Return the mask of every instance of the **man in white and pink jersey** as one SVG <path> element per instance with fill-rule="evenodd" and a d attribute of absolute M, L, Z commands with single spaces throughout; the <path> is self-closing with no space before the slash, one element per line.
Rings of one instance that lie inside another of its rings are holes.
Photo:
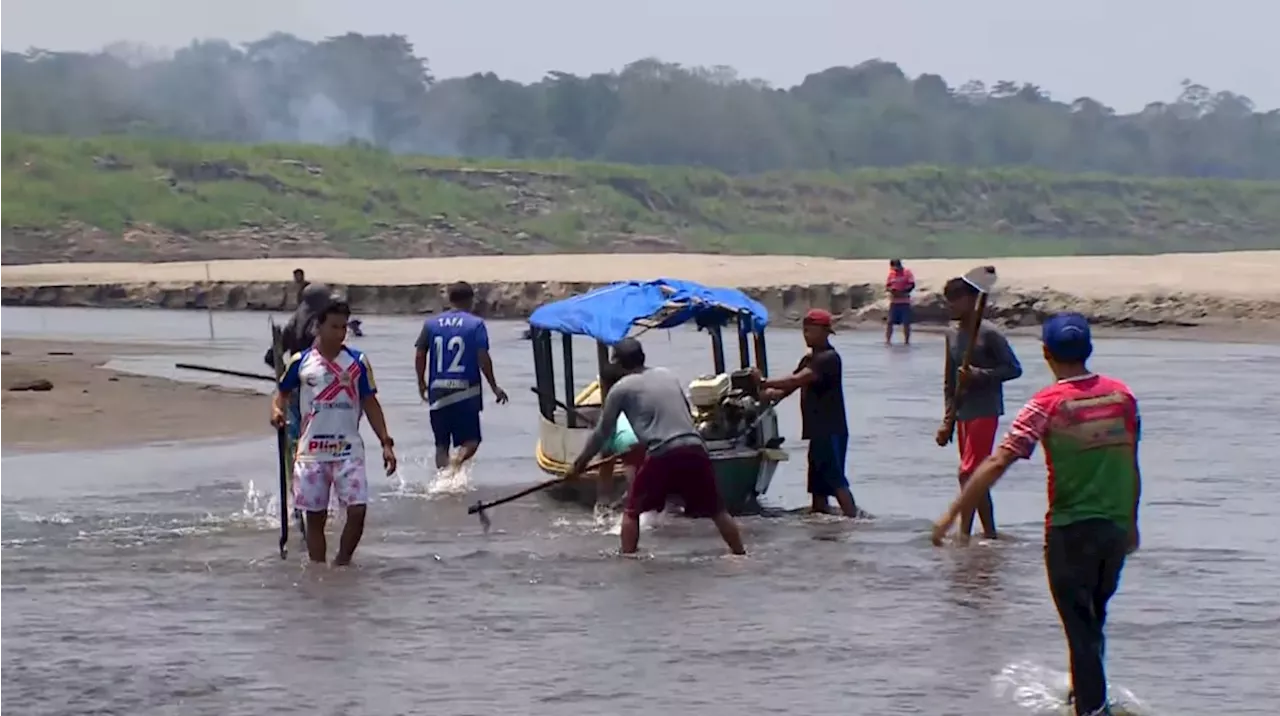
<path fill-rule="evenodd" d="M 363 443 L 360 433 L 360 417 L 367 412 L 370 424 L 381 443 L 383 463 L 388 476 L 396 470 L 396 459 L 374 382 L 371 367 L 363 353 L 344 345 L 351 310 L 345 301 L 333 301 L 318 314 L 315 344 L 295 354 L 283 373 L 272 405 L 272 424 L 283 426 L 291 392 L 299 391 L 301 421 L 294 465 L 293 496 L 295 508 L 305 511 L 305 536 L 311 562 L 325 563 L 327 547 L 324 529 L 332 490 L 340 506 L 348 511 L 334 565 L 348 565 L 363 533 L 368 493 Z"/>

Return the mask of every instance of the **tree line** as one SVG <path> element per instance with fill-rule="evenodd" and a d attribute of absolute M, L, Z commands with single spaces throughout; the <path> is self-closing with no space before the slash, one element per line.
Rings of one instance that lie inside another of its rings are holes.
<path fill-rule="evenodd" d="M 281 32 L 239 46 L 223 41 L 199 41 L 170 54 L 122 42 L 95 53 L 36 51 L 3 53 L 2 118 L 4 131 L 67 135 L 121 134 L 230 142 L 364 143 L 394 152 L 520 158 L 567 158 L 641 164 L 706 166 L 732 173 L 806 169 L 823 170 L 927 164 L 969 166 L 1030 166 L 1057 171 L 1218 178 L 1280 179 L 1280 110 L 1258 112 L 1248 97 L 1185 81 L 1178 97 L 1125 115 L 1087 96 L 1063 102 L 1033 83 L 1004 80 L 989 84 L 975 80 L 954 86 L 935 73 L 909 77 L 894 63 L 876 60 L 814 72 L 789 89 L 741 77 L 730 67 L 687 67 L 652 59 L 637 60 L 619 71 L 582 76 L 556 71 L 528 85 L 488 73 L 438 80 L 405 36 L 345 34 L 313 43 Z"/>

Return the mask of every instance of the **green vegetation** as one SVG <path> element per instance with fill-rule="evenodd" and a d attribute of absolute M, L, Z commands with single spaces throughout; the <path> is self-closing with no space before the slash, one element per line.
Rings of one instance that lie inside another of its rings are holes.
<path fill-rule="evenodd" d="M 437 81 L 405 36 L 348 33 L 314 43 L 279 33 L 242 45 L 203 40 L 170 54 L 120 42 L 101 52 L 3 52 L 3 241 L 5 261 L 199 258 L 301 255 L 402 256 L 505 252 L 677 250 L 881 257 L 1123 253 L 1280 247 L 1280 111 L 1259 112 L 1247 97 L 1186 82 L 1178 98 L 1123 115 L 1087 96 L 1063 102 L 1028 81 L 949 83 L 934 73 L 910 78 L 894 63 L 876 60 L 818 71 L 785 90 L 738 76 L 730 67 L 692 68 L 645 58 L 617 71 L 580 76 L 555 71 L 527 85 L 486 73 Z"/>
<path fill-rule="evenodd" d="M 464 160 L 404 156 L 365 146 L 206 144 L 172 140 L 106 137 L 84 139 L 14 135 L 3 136 L 3 220 L 5 261 L 79 259 L 71 227 L 97 227 L 107 235 L 91 248 L 94 258 L 174 258 L 152 244 L 146 257 L 118 238 L 126 229 L 141 227 L 183 243 L 188 256 L 193 238 L 202 257 L 256 255 L 298 253 L 363 256 L 536 251 L 706 250 L 727 253 L 787 253 L 847 257 L 1037 255 L 1092 253 L 1138 253 L 1280 247 L 1280 182 L 1132 178 L 1052 174 L 1033 169 L 963 169 L 924 167 L 730 176 L 708 168 L 646 167 L 565 161 Z M 285 230 L 317 237 L 308 245 L 275 240 Z"/>

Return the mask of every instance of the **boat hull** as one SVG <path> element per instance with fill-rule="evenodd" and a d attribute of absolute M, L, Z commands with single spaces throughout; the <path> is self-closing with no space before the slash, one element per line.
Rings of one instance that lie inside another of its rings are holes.
<path fill-rule="evenodd" d="M 759 499 L 764 493 L 785 453 L 778 455 L 781 451 L 743 450 L 711 453 L 719 495 L 729 512 L 734 515 L 755 514 L 761 510 Z M 627 486 L 626 478 L 619 469 L 609 482 L 609 487 L 603 496 L 599 494 L 600 480 L 593 474 L 571 482 L 566 482 L 548 489 L 545 494 L 554 500 L 589 507 L 599 503 L 618 505 L 624 500 Z M 679 505 L 678 500 L 673 500 L 675 505 Z M 564 474 L 549 471 L 550 474 Z"/>
<path fill-rule="evenodd" d="M 732 515 L 752 514 L 760 511 L 759 498 L 767 492 L 780 462 L 789 459 L 784 450 L 749 447 L 729 441 L 708 441 L 708 449 L 714 466 L 718 490 L 722 501 Z M 549 475 L 563 476 L 568 465 L 581 450 L 590 431 L 586 429 L 570 428 L 542 419 L 537 451 L 539 468 Z M 626 493 L 626 474 L 619 464 L 604 490 L 605 494 L 600 494 L 599 472 L 591 472 L 576 480 L 555 485 L 543 493 L 555 501 L 577 504 L 589 508 L 597 504 L 620 505 Z M 769 413 L 760 424 L 762 440 L 766 445 L 777 436 L 777 416 Z"/>

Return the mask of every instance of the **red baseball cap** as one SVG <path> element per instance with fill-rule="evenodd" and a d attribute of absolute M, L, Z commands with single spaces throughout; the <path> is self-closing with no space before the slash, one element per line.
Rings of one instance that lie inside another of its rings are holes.
<path fill-rule="evenodd" d="M 833 331 L 833 315 L 828 311 L 821 309 L 814 308 L 809 310 L 804 316 L 803 323 L 810 325 L 821 326 Z"/>

